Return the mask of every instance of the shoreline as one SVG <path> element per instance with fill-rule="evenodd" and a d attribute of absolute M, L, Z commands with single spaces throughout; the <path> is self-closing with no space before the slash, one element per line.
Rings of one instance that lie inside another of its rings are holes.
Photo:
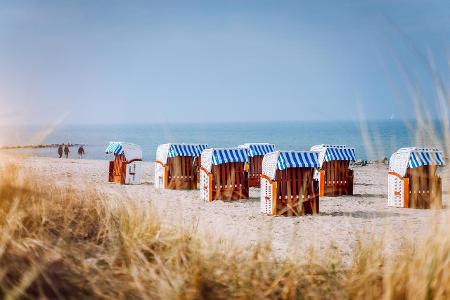
<path fill-rule="evenodd" d="M 57 148 L 60 144 L 44 144 L 40 145 L 35 145 L 13 146 L 0 146 L 0 151 L 5 150 L 25 150 L 42 149 Z M 389 161 L 388 157 L 384 157 L 379 159 L 374 160 L 364 159 L 358 159 L 353 162 L 349 162 L 351 167 L 356 166 L 361 166 L 363 167 L 368 165 L 381 163 L 387 165 Z M 30 154 L 22 154 L 30 157 L 49 158 L 59 158 L 55 156 Z M 69 147 L 76 147 L 82 145 L 86 148 L 90 147 L 88 144 L 78 143 L 73 144 L 68 144 Z M 82 158 L 85 160 L 105 160 L 107 159 L 93 158 Z M 149 160 L 143 160 L 149 162 L 154 162 L 154 158 Z M 70 158 L 68 159 L 77 159 L 76 157 Z M 21 152 L 16 154 L 21 155 Z M 8 152 L 4 154 L 9 154 Z M 102 153 L 104 155 L 108 155 L 103 153 Z"/>

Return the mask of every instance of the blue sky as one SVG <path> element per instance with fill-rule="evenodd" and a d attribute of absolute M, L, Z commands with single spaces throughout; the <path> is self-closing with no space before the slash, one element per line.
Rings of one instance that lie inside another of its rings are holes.
<path fill-rule="evenodd" d="M 435 114 L 434 85 L 427 65 L 431 58 L 444 82 L 449 80 L 450 1 L 270 1 L 223 1 L 0 1 L 0 104 L 2 108 L 2 122 L 49 123 L 60 121 L 67 123 L 125 123 L 306 120 L 356 120 L 362 117 L 369 119 L 410 118 L 415 115 L 410 100 L 411 86 L 419 93 L 422 104 Z"/>

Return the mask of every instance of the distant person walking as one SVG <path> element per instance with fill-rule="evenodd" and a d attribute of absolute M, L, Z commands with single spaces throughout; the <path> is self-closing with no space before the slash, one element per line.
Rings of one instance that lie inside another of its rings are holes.
<path fill-rule="evenodd" d="M 59 158 L 62 158 L 63 152 L 63 145 L 59 144 L 58 147 L 58 152 Z"/>
<path fill-rule="evenodd" d="M 66 157 L 67 159 L 70 152 L 69 147 L 70 146 L 66 145 L 65 144 L 64 149 L 65 159 Z"/>
<path fill-rule="evenodd" d="M 80 145 L 78 149 L 78 150 L 79 159 L 83 159 L 82 158 L 85 153 L 83 145 Z"/>

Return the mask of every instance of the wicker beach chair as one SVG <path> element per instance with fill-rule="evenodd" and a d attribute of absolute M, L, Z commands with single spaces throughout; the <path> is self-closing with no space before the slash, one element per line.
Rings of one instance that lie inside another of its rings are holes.
<path fill-rule="evenodd" d="M 156 154 L 155 167 L 155 185 L 157 188 L 176 189 L 197 189 L 199 178 L 200 156 L 202 152 L 207 146 L 206 144 L 172 144 L 162 144 L 158 146 Z"/>
<path fill-rule="evenodd" d="M 319 190 L 320 192 L 320 196 L 330 196 L 353 195 L 354 173 L 349 167 L 351 161 L 355 161 L 355 149 L 342 145 L 316 145 L 311 148 L 311 151 L 315 151 L 319 153 L 319 167 L 316 176 L 319 180 L 320 186 Z"/>
<path fill-rule="evenodd" d="M 263 161 L 260 196 L 261 212 L 270 215 L 285 215 L 289 216 L 294 215 L 314 214 L 319 212 L 319 182 L 313 178 L 315 170 L 318 166 L 318 153 L 309 151 L 275 151 L 264 156 Z"/>
<path fill-rule="evenodd" d="M 112 182 L 122 184 L 140 184 L 142 176 L 142 152 L 141 147 L 135 144 L 130 143 L 118 142 L 110 142 L 108 146 L 105 151 L 106 154 L 113 154 L 115 159 L 109 162 L 109 182 Z"/>
<path fill-rule="evenodd" d="M 275 151 L 275 145 L 267 143 L 246 143 L 237 147 L 241 148 L 246 149 L 249 158 L 248 171 L 248 183 L 249 187 L 260 187 L 260 180 L 262 172 L 262 161 L 265 154 Z"/>
<path fill-rule="evenodd" d="M 245 169 L 248 162 L 248 156 L 246 150 L 241 148 L 211 148 L 203 151 L 201 157 L 200 180 L 200 194 L 202 199 L 210 201 L 217 200 L 230 200 L 247 199 L 249 196 L 249 191 L 247 173 Z"/>
<path fill-rule="evenodd" d="M 442 208 L 442 186 L 441 179 L 437 174 L 437 168 L 445 164 L 441 150 L 430 148 L 419 148 L 411 147 L 409 148 L 402 148 L 392 154 L 389 164 L 388 183 L 388 206 L 411 208 Z"/>

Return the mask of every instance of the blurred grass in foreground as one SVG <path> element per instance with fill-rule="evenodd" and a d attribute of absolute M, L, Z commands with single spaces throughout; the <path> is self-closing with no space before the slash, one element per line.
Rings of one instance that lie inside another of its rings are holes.
<path fill-rule="evenodd" d="M 395 255 L 385 253 L 382 239 L 358 243 L 349 265 L 344 265 L 332 250 L 301 257 L 291 255 L 283 259 L 274 259 L 269 245 L 261 244 L 249 250 L 238 247 L 232 243 L 170 225 L 161 220 L 150 205 L 139 203 L 139 207 L 132 199 L 121 199 L 114 204 L 97 190 L 78 191 L 67 187 L 57 187 L 49 178 L 40 178 L 29 170 L 9 165 L 1 168 L 0 198 L 0 297 L 7 299 L 26 298 L 70 298 L 74 299 L 103 298 L 200 299 L 384 299 L 448 299 L 450 295 L 450 224 L 431 227 L 427 238 L 415 244 L 405 243 Z"/>

